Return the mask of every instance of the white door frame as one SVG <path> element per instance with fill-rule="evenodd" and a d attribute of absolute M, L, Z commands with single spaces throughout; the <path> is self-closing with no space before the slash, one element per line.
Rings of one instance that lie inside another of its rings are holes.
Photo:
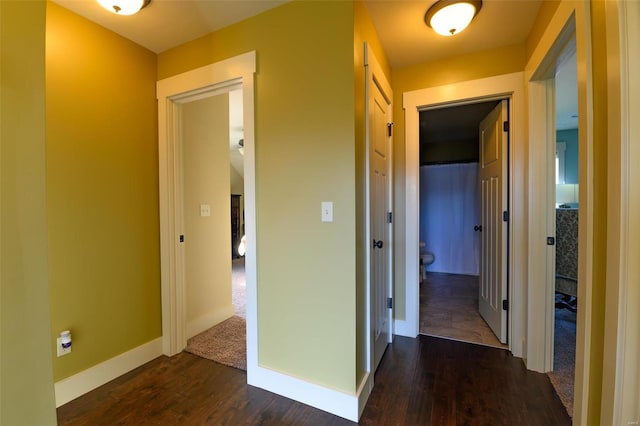
<path fill-rule="evenodd" d="M 243 99 L 245 178 L 245 222 L 247 251 L 245 256 L 246 278 L 247 351 L 247 374 L 257 367 L 256 230 L 255 193 L 254 105 L 254 75 L 256 68 L 256 52 L 249 52 L 244 54 L 158 81 L 157 85 L 159 140 L 159 195 L 160 217 L 161 260 L 162 333 L 164 355 L 172 356 L 183 350 L 186 345 L 184 262 L 179 235 L 183 234 L 181 201 L 182 197 L 182 173 L 180 125 L 180 104 L 212 96 L 241 86 Z"/>
<path fill-rule="evenodd" d="M 547 170 L 552 154 L 555 150 L 554 83 L 555 67 L 568 44 L 574 39 L 576 44 L 579 119 L 579 198 L 580 213 L 579 236 L 578 295 L 579 306 L 577 320 L 576 361 L 574 395 L 574 424 L 583 424 L 587 417 L 590 356 L 592 272 L 588 265 L 592 265 L 593 253 L 593 106 L 591 62 L 590 3 L 586 0 L 579 2 L 561 2 L 525 68 L 529 102 L 529 234 L 528 283 L 544 282 L 544 286 L 530 285 L 528 294 L 527 367 L 536 371 L 545 372 L 550 370 L 553 362 L 553 336 L 554 310 L 553 297 L 555 286 L 553 257 L 545 241 L 555 226 L 555 212 L 552 219 L 549 204 L 554 202 L 552 185 Z"/>
<path fill-rule="evenodd" d="M 508 334 L 509 348 L 515 356 L 522 357 L 524 353 L 525 302 L 526 252 L 525 233 L 522 225 L 525 221 L 525 200 L 526 188 L 524 183 L 526 166 L 524 122 L 525 117 L 524 73 L 514 73 L 412 91 L 403 93 L 403 107 L 405 111 L 405 191 L 405 222 L 406 228 L 405 241 L 406 291 L 405 295 L 406 311 L 405 320 L 395 319 L 396 334 L 415 338 L 419 332 L 419 190 L 419 111 L 439 107 L 473 103 L 489 100 L 510 99 L 510 128 L 509 173 L 510 186 L 509 203 L 510 218 L 509 225 L 509 290 L 510 308 L 508 316 Z"/>

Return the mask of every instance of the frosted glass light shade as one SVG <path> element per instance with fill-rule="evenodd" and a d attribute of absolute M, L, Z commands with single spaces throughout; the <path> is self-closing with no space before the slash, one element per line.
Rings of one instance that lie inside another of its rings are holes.
<path fill-rule="evenodd" d="M 465 29 L 471 22 L 482 6 L 482 2 L 478 0 L 439 0 L 429 8 L 425 16 L 425 20 L 426 24 L 439 34 L 446 36 L 451 36 L 457 34 Z"/>
<path fill-rule="evenodd" d="M 150 0 L 96 0 L 102 7 L 109 11 L 118 15 L 132 15 L 136 13 L 144 7 L 150 3 Z"/>

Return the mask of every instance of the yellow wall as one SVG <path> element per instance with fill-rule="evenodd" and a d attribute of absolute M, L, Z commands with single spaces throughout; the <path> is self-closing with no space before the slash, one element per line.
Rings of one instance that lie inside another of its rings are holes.
<path fill-rule="evenodd" d="M 48 425 L 56 422 L 49 326 L 49 296 L 47 269 L 45 194 L 45 21 L 46 5 L 44 1 L 0 1 L 0 35 L 2 56 L 0 60 L 0 241 L 1 245 L 0 328 L 0 425 Z"/>
<path fill-rule="evenodd" d="M 524 45 L 516 45 L 464 55 L 460 55 L 440 60 L 393 70 L 392 81 L 392 88 L 394 92 L 394 169 L 395 183 L 394 210 L 395 224 L 394 228 L 396 245 L 395 250 L 395 287 L 394 291 L 395 319 L 405 319 L 405 248 L 403 244 L 405 232 L 405 177 L 405 135 L 404 112 L 402 108 L 402 97 L 404 92 L 516 72 L 523 71 L 525 64 L 525 50 Z"/>
<path fill-rule="evenodd" d="M 317 2 L 295 1 L 160 54 L 158 58 L 158 77 L 163 78 L 252 50 L 257 50 L 256 97 L 255 109 L 258 317 L 259 365 L 346 392 L 355 392 L 356 333 L 355 328 L 355 187 L 353 40 L 353 3 L 337 1 Z M 320 223 L 320 205 L 322 201 L 334 201 L 334 223 Z"/>
<path fill-rule="evenodd" d="M 526 42 L 526 54 L 527 60 L 530 58 L 534 50 L 540 41 L 552 18 L 561 2 L 560 0 L 546 0 L 541 3 L 536 19 L 528 36 Z"/>
<path fill-rule="evenodd" d="M 230 220 L 229 95 L 225 93 L 182 105 L 184 202 L 185 242 L 185 266 L 187 339 L 230 317 L 234 313 L 231 290 L 231 237 Z M 211 216 L 200 216 L 200 204 L 209 204 Z"/>
<path fill-rule="evenodd" d="M 357 305 L 356 309 L 357 327 L 357 341 L 356 382 L 359 383 L 367 371 L 366 359 L 367 355 L 366 338 L 367 323 L 366 306 L 366 261 L 365 254 L 371 248 L 366 238 L 365 205 L 366 200 L 365 181 L 366 177 L 365 172 L 366 149 L 365 140 L 365 95 L 364 46 L 365 41 L 371 47 L 389 82 L 391 78 L 391 71 L 386 56 L 367 10 L 363 2 L 357 0 L 354 4 L 354 65 L 355 87 L 355 137 L 356 161 L 355 165 L 356 175 L 356 215 L 357 219 L 356 238 L 356 277 Z"/>
<path fill-rule="evenodd" d="M 47 217 L 49 229 L 48 252 L 50 261 L 51 323 L 51 348 L 61 330 L 71 329 L 74 348 L 71 354 L 54 360 L 54 378 L 60 380 L 159 337 L 161 333 L 158 197 L 157 110 L 155 98 L 156 55 L 113 33 L 52 3 L 47 3 L 46 83 L 47 157 Z"/>
<path fill-rule="evenodd" d="M 591 19 L 593 67 L 593 220 L 593 261 L 590 265 L 592 276 L 591 315 L 591 333 L 589 337 L 591 341 L 588 388 L 589 392 L 587 418 L 586 424 L 599 424 L 601 412 L 603 364 L 604 348 L 604 327 L 606 298 L 607 244 L 607 215 L 608 143 L 619 143 L 619 141 L 607 141 L 608 127 L 608 95 L 605 2 L 591 2 Z M 580 162 L 580 169 L 582 172 L 584 162 Z"/>

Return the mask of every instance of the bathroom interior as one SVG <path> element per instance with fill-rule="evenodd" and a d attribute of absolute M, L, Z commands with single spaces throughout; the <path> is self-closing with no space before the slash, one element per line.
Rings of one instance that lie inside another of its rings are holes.
<path fill-rule="evenodd" d="M 420 332 L 424 334 L 502 348 L 506 348 L 493 333 L 478 312 L 478 294 L 480 258 L 480 206 L 478 172 L 479 150 L 479 123 L 499 104 L 498 100 L 423 111 L 420 114 L 420 257 L 421 271 L 420 302 Z"/>

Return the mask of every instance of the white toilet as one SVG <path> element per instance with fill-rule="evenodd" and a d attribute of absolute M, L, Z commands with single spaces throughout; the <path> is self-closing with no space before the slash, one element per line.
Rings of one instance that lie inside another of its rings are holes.
<path fill-rule="evenodd" d="M 431 251 L 426 250 L 426 246 L 424 242 L 420 241 L 419 245 L 420 249 L 420 281 L 426 279 L 426 268 L 430 265 L 435 262 L 435 256 Z"/>

